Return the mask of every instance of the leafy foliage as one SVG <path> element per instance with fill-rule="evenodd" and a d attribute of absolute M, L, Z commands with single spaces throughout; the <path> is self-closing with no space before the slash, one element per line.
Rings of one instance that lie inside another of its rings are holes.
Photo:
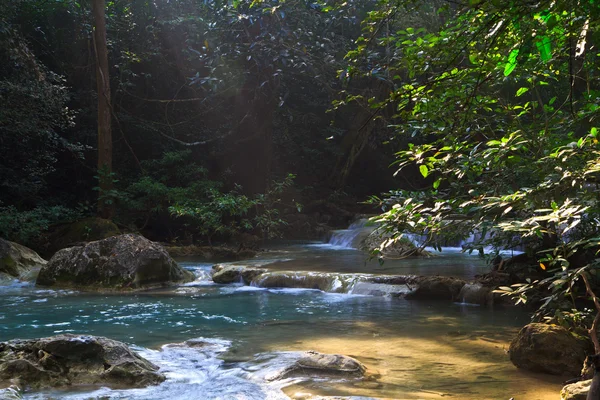
<path fill-rule="evenodd" d="M 356 49 L 348 53 L 350 77 L 376 75 L 393 87 L 385 100 L 369 99 L 374 114 L 394 128 L 398 137 L 412 142 L 397 153 L 397 175 L 416 168 L 429 187 L 424 191 L 394 191 L 384 198 L 372 198 L 383 207 L 384 213 L 376 219 L 397 239 L 408 233 L 423 235 L 431 242 L 448 232 L 481 233 L 472 250 L 492 245 L 498 250 L 509 250 L 523 244 L 531 256 L 540 262 L 536 272 L 550 275 L 515 287 L 511 293 L 524 302 L 528 293 L 541 290 L 543 301 L 537 317 L 554 316 L 557 309 L 569 313 L 578 306 L 577 300 L 590 294 L 581 284 L 580 276 L 596 271 L 600 213 L 598 192 L 600 151 L 597 138 L 600 103 L 600 72 L 596 45 L 600 42 L 599 7 L 592 1 L 580 1 L 576 7 L 565 1 L 511 2 L 471 2 L 431 9 L 433 3 L 419 4 L 409 1 L 385 2 L 368 17 Z M 406 11 L 430 22 L 408 27 Z M 350 93 L 344 101 L 353 101 L 355 96 Z M 394 109 L 390 115 L 382 111 Z"/>

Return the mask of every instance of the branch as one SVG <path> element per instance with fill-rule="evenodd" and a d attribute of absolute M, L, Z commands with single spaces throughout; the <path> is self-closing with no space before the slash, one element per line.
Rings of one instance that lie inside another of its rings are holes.
<path fill-rule="evenodd" d="M 588 332 L 594 345 L 595 353 L 598 354 L 600 353 L 600 343 L 598 339 L 597 332 L 598 325 L 600 322 L 600 302 L 598 298 L 593 291 L 585 271 L 581 272 L 581 276 L 585 284 L 587 293 L 592 297 L 597 313 L 591 326 Z"/>

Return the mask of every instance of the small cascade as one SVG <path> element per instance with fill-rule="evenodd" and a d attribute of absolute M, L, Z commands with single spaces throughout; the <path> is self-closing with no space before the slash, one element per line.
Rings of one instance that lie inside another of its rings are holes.
<path fill-rule="evenodd" d="M 361 241 L 365 239 L 374 229 L 374 226 L 368 226 L 369 219 L 359 219 L 351 224 L 347 229 L 333 231 L 328 244 L 335 247 L 353 249 L 357 248 Z"/>

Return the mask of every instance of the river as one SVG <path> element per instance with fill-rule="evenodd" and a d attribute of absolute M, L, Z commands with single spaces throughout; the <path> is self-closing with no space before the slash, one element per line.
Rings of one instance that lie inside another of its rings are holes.
<path fill-rule="evenodd" d="M 240 285 L 215 285 L 210 279 L 211 264 L 185 258 L 180 264 L 196 273 L 197 281 L 175 289 L 129 294 L 104 294 L 40 289 L 30 284 L 14 283 L 0 288 L 0 340 L 41 337 L 62 333 L 79 333 L 105 336 L 125 342 L 158 365 L 168 378 L 162 385 L 145 389 L 71 388 L 67 391 L 27 392 L 25 399 L 268 399 L 306 398 L 308 394 L 328 396 L 359 396 L 396 399 L 510 399 L 544 400 L 558 398 L 562 379 L 519 371 L 510 363 L 507 353 L 509 341 L 529 319 L 524 311 L 512 308 L 489 308 L 460 303 L 412 301 L 395 298 L 321 292 L 317 290 L 269 289 Z M 319 243 L 286 243 L 241 264 L 265 265 L 270 269 L 278 270 L 389 274 L 449 275 L 469 279 L 486 269 L 484 260 L 450 250 L 432 258 L 393 260 L 380 265 L 377 261 L 367 261 L 365 253 L 342 246 Z M 322 380 L 267 382 L 265 376 L 280 365 L 292 352 L 306 350 L 349 355 L 361 360 L 368 368 L 366 379 L 360 380 Z M 200 349 L 167 345 L 191 339 L 203 340 L 208 343 Z"/>

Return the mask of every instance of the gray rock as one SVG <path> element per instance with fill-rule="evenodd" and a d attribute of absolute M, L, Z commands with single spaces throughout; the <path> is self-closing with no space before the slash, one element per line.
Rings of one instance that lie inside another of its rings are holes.
<path fill-rule="evenodd" d="M 142 387 L 159 383 L 165 380 L 165 376 L 158 372 L 158 367 L 130 350 L 126 345 L 120 342 L 102 337 L 65 334 L 46 338 L 27 340 L 14 340 L 7 342 L 0 342 L 0 380 L 15 381 L 22 387 L 45 388 L 81 384 L 96 384 L 132 387 Z"/>
<path fill-rule="evenodd" d="M 564 386 L 560 393 L 561 397 L 561 400 L 587 400 L 587 394 L 589 390 L 592 380 L 590 379 L 588 380 L 580 381 L 575 383 Z"/>
<path fill-rule="evenodd" d="M 0 272 L 16 278 L 25 279 L 28 275 L 32 273 L 32 270 L 36 271 L 43 266 L 47 264 L 47 261 L 43 259 L 34 251 L 26 247 L 16 243 L 4 240 L 0 238 Z"/>
<path fill-rule="evenodd" d="M 363 377 L 367 368 L 356 359 L 344 355 L 319 353 L 314 351 L 307 351 L 302 354 L 300 358 L 291 365 L 287 367 L 273 376 L 269 377 L 270 381 L 294 377 L 331 377 L 354 378 Z"/>
<path fill-rule="evenodd" d="M 478 283 L 467 283 L 462 287 L 458 296 L 458 301 L 465 303 L 473 304 L 486 305 L 490 305 L 494 303 L 494 297 L 492 293 L 492 289 L 490 287 L 484 286 Z"/>
<path fill-rule="evenodd" d="M 451 277 L 437 276 L 423 276 L 419 277 L 415 277 L 409 284 L 417 287 L 405 296 L 405 298 L 410 300 L 414 299 L 419 300 L 442 300 L 455 301 L 459 298 L 459 294 L 462 288 L 465 284 L 465 281 Z"/>
<path fill-rule="evenodd" d="M 511 342 L 509 350 L 512 363 L 519 368 L 535 372 L 541 372 L 556 375 L 564 375 L 572 377 L 579 376 L 585 359 L 586 355 L 592 352 L 593 348 L 591 342 L 588 338 L 577 335 L 560 326 L 556 325 L 537 323 L 531 323 L 522 328 L 515 339 Z"/>
<path fill-rule="evenodd" d="M 42 286 L 65 287 L 87 290 L 132 290 L 166 286 L 194 280 L 194 274 L 182 268 L 171 258 L 163 247 L 139 235 L 133 234 L 125 234 L 58 251 L 40 271 L 36 284 Z"/>

